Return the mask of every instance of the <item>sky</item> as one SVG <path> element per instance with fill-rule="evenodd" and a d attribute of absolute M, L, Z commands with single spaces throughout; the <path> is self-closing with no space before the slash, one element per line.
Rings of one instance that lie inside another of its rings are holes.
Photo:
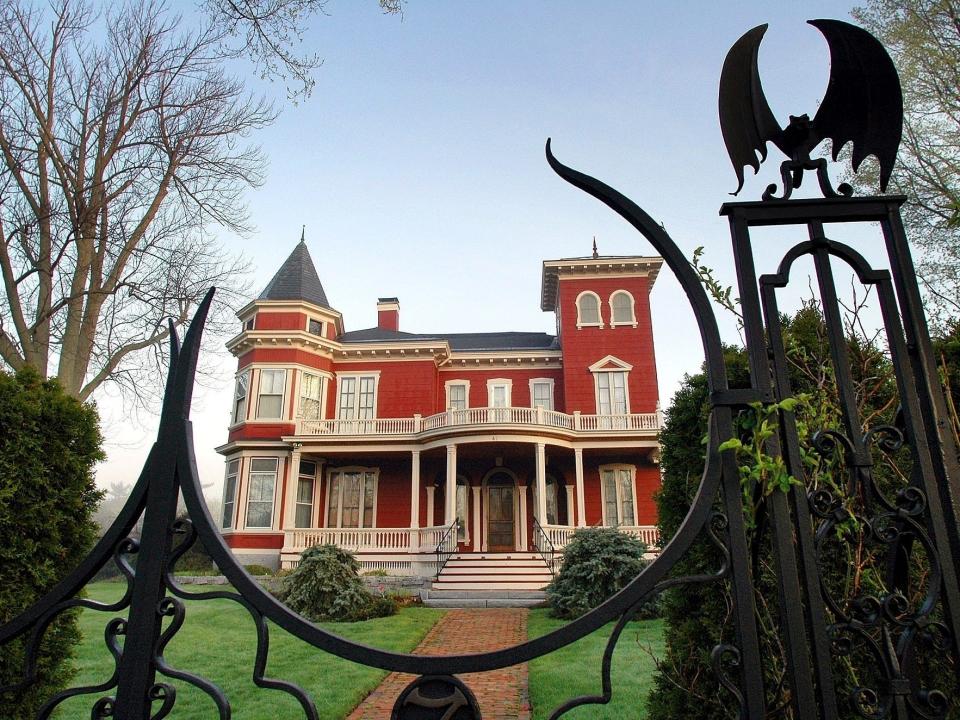
<path fill-rule="evenodd" d="M 594 236 L 601 255 L 652 254 L 644 239 L 600 203 L 560 180 L 546 164 L 543 145 L 549 136 L 558 159 L 619 189 L 660 221 L 689 257 L 699 245 L 723 284 L 735 283 L 727 222 L 717 212 L 737 185 L 717 121 L 717 82 L 726 52 L 741 34 L 757 24 L 771 23 L 759 55 L 764 89 L 775 116 L 786 125 L 788 114 L 814 113 L 827 85 L 829 61 L 825 40 L 805 20 L 822 17 L 849 20 L 850 4 L 842 2 L 638 2 L 461 2 L 409 0 L 401 18 L 382 14 L 375 0 L 330 0 L 325 14 L 311 19 L 302 47 L 323 57 L 311 98 L 297 105 L 286 104 L 282 86 L 261 83 L 248 66 L 238 66 L 254 92 L 272 95 L 283 112 L 273 125 L 252 137 L 270 159 L 266 182 L 246 195 L 255 232 L 246 238 L 219 232 L 220 242 L 251 261 L 253 287 L 258 294 L 300 239 L 301 227 L 331 305 L 342 313 L 347 331 L 375 326 L 377 297 L 399 297 L 401 330 L 413 332 L 554 331 L 554 316 L 539 309 L 541 261 L 589 254 Z M 703 357 L 693 318 L 676 281 L 665 270 L 656 282 L 651 299 L 660 395 L 665 408 L 685 373 L 697 372 Z M 199 470 L 210 496 L 219 497 L 224 464 L 213 448 L 225 442 L 236 361 L 225 351 L 213 359 L 224 377 L 217 388 L 198 388 L 192 413 Z M 134 482 L 157 429 L 147 416 L 134 420 L 116 397 L 104 392 L 99 398 L 109 457 L 97 470 L 101 487 Z M 781 231 L 758 239 L 758 271 L 772 272 L 792 236 Z M 776 176 L 780 159 L 775 148 L 757 178 L 750 175 L 738 199 L 755 200 Z M 737 339 L 734 319 L 718 310 L 726 338 Z M 856 237 L 859 249 L 872 259 L 880 243 Z"/>

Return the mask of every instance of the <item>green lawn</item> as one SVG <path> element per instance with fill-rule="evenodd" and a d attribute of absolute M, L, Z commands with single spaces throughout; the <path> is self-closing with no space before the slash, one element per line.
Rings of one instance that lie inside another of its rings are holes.
<path fill-rule="evenodd" d="M 219 685 L 230 699 L 235 720 L 274 720 L 303 717 L 299 704 L 285 692 L 257 689 L 251 678 L 256 646 L 256 635 L 252 620 L 244 609 L 231 601 L 188 601 L 185 625 L 167 647 L 166 658 L 173 667 L 199 674 Z M 270 636 L 270 657 L 266 676 L 295 682 L 308 691 L 317 705 L 323 718 L 342 718 L 379 683 L 386 673 L 345 661 L 315 649 L 272 625 Z M 339 635 L 384 649 L 406 651 L 413 649 L 442 614 L 442 610 L 414 607 L 404 609 L 396 616 L 357 623 L 332 623 L 324 625 Z M 101 682 L 112 673 L 112 659 L 103 642 L 104 625 L 113 615 L 85 610 L 80 618 L 85 640 L 79 649 L 77 685 Z M 170 717 L 174 720 L 204 720 L 217 717 L 216 707 L 203 693 L 184 683 L 175 682 L 178 703 Z M 90 707 L 97 695 L 63 703 L 57 720 L 71 720 L 90 717 Z M 88 586 L 90 598 L 101 601 L 111 601 L 123 592 L 119 583 L 96 583 Z"/>
<path fill-rule="evenodd" d="M 601 720 L 644 718 L 646 698 L 652 684 L 654 662 L 651 656 L 663 656 L 663 620 L 629 622 L 621 635 L 613 655 L 611 671 L 612 699 L 608 705 L 590 705 L 579 707 L 562 716 L 564 720 L 586 719 Z M 562 703 L 577 696 L 602 693 L 601 664 L 603 653 L 615 624 L 611 623 L 569 646 L 531 662 L 529 668 L 530 697 L 534 720 L 546 720 L 554 709 Z M 564 625 L 566 621 L 550 618 L 548 609 L 534 609 L 529 613 L 528 634 L 532 639 Z"/>

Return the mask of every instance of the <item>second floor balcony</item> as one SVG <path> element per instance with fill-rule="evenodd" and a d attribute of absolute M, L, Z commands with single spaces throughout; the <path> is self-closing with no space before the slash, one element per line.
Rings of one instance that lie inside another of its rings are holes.
<path fill-rule="evenodd" d="M 545 430 L 566 435 L 595 434 L 626 434 L 636 436 L 656 437 L 661 425 L 660 412 L 607 415 L 574 413 L 570 414 L 541 408 L 517 407 L 479 407 L 460 410 L 449 410 L 429 416 L 416 415 L 404 418 L 297 420 L 297 436 L 316 436 L 349 438 L 383 436 L 415 439 L 474 429 L 534 429 L 541 432 Z"/>

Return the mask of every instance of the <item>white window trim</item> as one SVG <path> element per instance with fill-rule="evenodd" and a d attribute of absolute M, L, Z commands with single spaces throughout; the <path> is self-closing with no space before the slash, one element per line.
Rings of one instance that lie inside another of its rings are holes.
<path fill-rule="evenodd" d="M 454 386 L 465 386 L 465 409 L 469 409 L 470 405 L 470 380 L 457 380 L 449 380 L 445 382 L 446 403 L 445 406 L 446 409 L 451 409 L 451 388 Z"/>
<path fill-rule="evenodd" d="M 316 337 L 326 337 L 327 323 L 323 319 L 313 316 L 307 315 L 304 328 L 307 333 Z M 310 332 L 310 324 L 312 320 L 320 323 L 320 333 L 318 334 Z"/>
<path fill-rule="evenodd" d="M 603 481 L 603 472 L 609 470 L 615 471 L 620 470 L 625 470 L 629 471 L 629 480 L 631 487 L 633 498 L 633 516 L 631 526 L 636 527 L 638 523 L 637 494 L 636 487 L 636 466 L 628 464 L 619 463 L 602 465 L 598 469 L 598 473 L 600 481 L 601 495 L 602 520 L 605 527 L 609 526 L 607 520 L 607 507 L 605 493 L 605 485 Z M 618 512 L 622 510 L 622 495 L 620 491 L 620 484 L 617 482 L 617 500 Z"/>
<path fill-rule="evenodd" d="M 340 398 L 342 386 L 341 379 L 351 377 L 356 379 L 356 390 L 357 400 L 359 400 L 359 379 L 365 377 L 374 377 L 374 392 L 373 415 L 374 420 L 378 416 L 380 370 L 371 370 L 369 371 L 336 372 L 336 407 L 335 418 L 340 420 L 341 405 Z M 357 418 L 351 418 L 351 420 L 360 420 Z"/>
<path fill-rule="evenodd" d="M 288 366 L 284 365 L 280 366 L 264 366 L 256 368 L 256 409 L 254 413 L 254 419 L 261 422 L 276 422 L 288 419 L 287 412 L 287 406 L 292 378 L 293 374 Z M 262 379 L 263 370 L 280 371 L 284 372 L 284 378 L 282 394 L 280 404 L 280 415 L 277 417 L 260 417 L 260 400 L 261 396 L 260 389 Z"/>
<path fill-rule="evenodd" d="M 293 502 L 294 506 L 293 521 L 294 528 L 299 529 L 309 529 L 315 527 L 317 512 L 318 491 L 320 488 L 319 476 L 320 464 L 315 460 L 302 458 L 300 462 L 300 466 L 295 480 L 296 484 L 293 495 Z M 298 500 L 299 494 L 299 480 L 311 477 L 313 484 L 309 524 L 306 528 L 296 526 L 297 511 L 302 503 Z M 314 474 L 310 475 L 303 472 L 303 462 L 309 462 L 314 464 Z"/>
<path fill-rule="evenodd" d="M 236 529 L 238 513 L 237 502 L 240 492 L 243 467 L 243 458 L 239 456 L 228 457 L 225 463 L 224 485 L 220 513 L 220 529 L 226 531 L 232 531 Z M 237 469 L 234 478 L 234 488 L 232 500 L 228 500 L 233 504 L 229 526 L 223 523 L 225 509 L 228 502 L 227 493 L 227 481 L 230 476 L 231 478 L 230 465 L 235 462 L 237 463 Z"/>
<path fill-rule="evenodd" d="M 377 522 L 379 487 L 379 477 L 380 471 L 378 467 L 344 466 L 345 467 L 328 468 L 326 475 L 326 493 L 323 498 L 324 505 L 323 512 L 323 528 L 338 529 L 343 528 L 342 523 L 335 528 L 330 528 L 329 521 L 329 494 L 333 488 L 332 475 L 339 473 L 355 472 L 374 473 L 374 500 L 372 512 L 372 524 L 370 528 L 377 528 Z M 338 523 L 342 522 L 342 491 L 338 500 Z M 360 525 L 356 528 L 345 528 L 348 529 L 369 529 L 363 525 L 363 508 L 361 503 L 359 518 Z"/>
<path fill-rule="evenodd" d="M 608 302 L 610 313 L 610 327 L 625 326 L 630 326 L 635 329 L 638 325 L 635 309 L 635 300 L 632 294 L 628 291 L 624 289 L 619 289 L 612 292 L 609 297 Z M 618 322 L 614 320 L 614 308 L 613 303 L 614 297 L 619 294 L 626 295 L 630 301 L 630 320 Z"/>
<path fill-rule="evenodd" d="M 549 384 L 550 402 L 550 408 L 543 408 L 546 410 L 555 410 L 556 405 L 555 400 L 555 380 L 552 378 L 534 378 L 529 380 L 530 407 L 536 407 L 535 402 L 534 387 L 538 384 Z"/>
<path fill-rule="evenodd" d="M 626 412 L 625 414 L 631 414 L 631 409 L 629 379 L 629 374 L 633 366 L 611 355 L 608 355 L 587 369 L 593 374 L 595 391 L 595 406 L 597 415 L 601 414 L 600 410 L 601 406 L 600 398 L 599 373 L 624 373 L 624 389 Z"/>
<path fill-rule="evenodd" d="M 276 532 L 275 528 L 279 527 L 278 520 L 282 480 L 285 472 L 284 458 L 273 455 L 254 454 L 247 457 L 244 463 L 242 475 L 245 479 L 243 497 L 243 529 L 253 532 L 269 533 Z M 248 527 L 247 522 L 249 503 L 250 474 L 253 460 L 276 460 L 277 464 L 271 513 L 270 527 Z"/>
<path fill-rule="evenodd" d="M 512 407 L 512 380 L 504 378 L 493 378 L 487 380 L 488 399 L 487 404 L 488 407 L 494 407 L 493 402 L 493 398 L 494 388 L 502 386 L 506 388 L 505 407 Z"/>
<path fill-rule="evenodd" d="M 592 291 L 587 290 L 578 294 L 575 303 L 577 311 L 577 321 L 576 325 L 578 329 L 585 327 L 597 327 L 603 330 L 604 326 L 602 315 L 602 301 L 599 295 Z M 580 302 L 581 298 L 587 295 L 593 296 L 597 302 L 598 322 L 586 322 L 582 320 Z"/>

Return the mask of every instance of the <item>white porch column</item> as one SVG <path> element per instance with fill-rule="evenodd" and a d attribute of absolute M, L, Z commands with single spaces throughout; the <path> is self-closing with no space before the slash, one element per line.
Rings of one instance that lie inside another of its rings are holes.
<path fill-rule="evenodd" d="M 284 513 L 282 525 L 282 530 L 292 530 L 295 526 L 297 489 L 299 479 L 301 452 L 301 444 L 294 442 L 287 470 L 287 482 L 284 503 Z"/>
<path fill-rule="evenodd" d="M 413 450 L 411 453 L 411 504 L 410 529 L 418 529 L 420 526 L 419 522 L 420 510 L 420 450 Z"/>
<path fill-rule="evenodd" d="M 566 497 L 567 517 L 568 521 L 567 525 L 571 527 L 575 526 L 573 509 L 574 507 L 574 488 L 569 485 L 565 485 Z"/>
<path fill-rule="evenodd" d="M 519 497 L 519 519 L 518 517 L 520 540 L 520 551 L 526 551 L 528 548 L 528 538 L 526 518 L 527 514 L 527 486 L 518 486 L 517 489 Z"/>
<path fill-rule="evenodd" d="M 472 547 L 475 551 L 479 551 L 482 546 L 481 512 L 480 505 L 482 488 L 479 486 L 472 486 L 472 496 L 473 508 L 472 512 L 473 524 L 471 536 L 472 542 Z"/>
<path fill-rule="evenodd" d="M 577 527 L 586 527 L 585 516 L 585 505 L 584 492 L 583 453 L 581 448 L 574 448 L 575 458 L 575 477 L 576 493 L 577 515 Z"/>
<path fill-rule="evenodd" d="M 457 447 L 454 443 L 446 446 L 447 451 L 446 460 L 445 508 L 444 519 L 444 524 L 450 526 L 456 519 L 456 459 Z"/>
<path fill-rule="evenodd" d="M 535 467 L 536 477 L 536 506 L 535 510 L 536 517 L 541 525 L 547 524 L 546 498 L 545 475 L 545 443 L 536 443 Z"/>
<path fill-rule="evenodd" d="M 433 527 L 435 515 L 435 492 L 436 488 L 432 483 L 426 487 L 427 505 L 427 527 Z"/>

